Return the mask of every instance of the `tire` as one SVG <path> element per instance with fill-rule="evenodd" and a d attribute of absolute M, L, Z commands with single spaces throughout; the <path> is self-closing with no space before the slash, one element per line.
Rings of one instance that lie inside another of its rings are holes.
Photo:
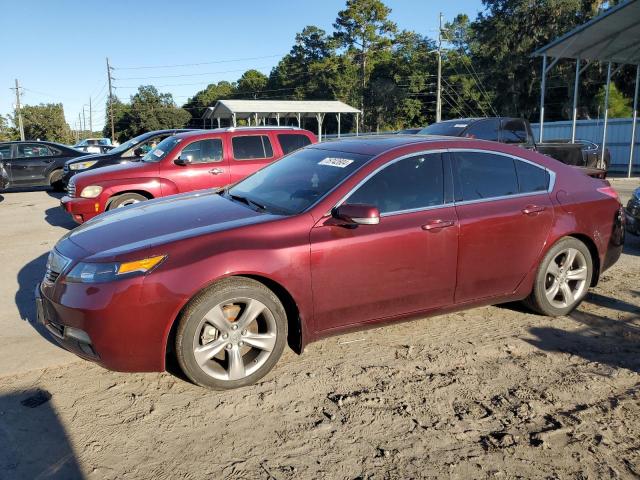
<path fill-rule="evenodd" d="M 148 198 L 142 195 L 135 193 L 127 193 L 115 196 L 111 200 L 108 205 L 107 210 L 111 210 L 124 207 L 144 201 L 148 200 Z"/>
<path fill-rule="evenodd" d="M 584 243 L 572 237 L 564 237 L 551 247 L 541 262 L 537 272 L 532 293 L 525 301 L 526 305 L 536 312 L 553 317 L 567 315 L 579 305 L 587 293 L 593 276 L 593 262 L 590 251 Z M 567 270 L 566 265 L 567 261 L 572 261 Z"/>
<path fill-rule="evenodd" d="M 178 322 L 175 344 L 176 356 L 182 371 L 195 384 L 215 390 L 226 390 L 245 386 L 255 383 L 272 369 L 280 358 L 287 340 L 287 319 L 285 309 L 276 295 L 261 283 L 248 278 L 232 277 L 218 282 L 192 299 L 183 312 Z"/>
<path fill-rule="evenodd" d="M 65 188 L 63 181 L 63 170 L 57 169 L 50 173 L 49 178 L 49 183 L 53 190 L 57 192 L 64 192 Z"/>

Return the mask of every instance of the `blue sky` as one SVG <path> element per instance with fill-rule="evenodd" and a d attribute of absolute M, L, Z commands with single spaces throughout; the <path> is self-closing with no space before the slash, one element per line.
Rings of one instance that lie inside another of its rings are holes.
<path fill-rule="evenodd" d="M 94 105 L 93 127 L 101 128 L 104 122 L 106 68 L 105 57 L 109 57 L 114 68 L 116 94 L 126 101 L 140 84 L 155 84 L 160 91 L 172 93 L 178 105 L 209 83 L 224 80 L 235 81 L 246 69 L 255 68 L 266 74 L 291 47 L 296 33 L 307 25 L 316 25 L 330 32 L 338 11 L 344 8 L 345 0 L 250 0 L 231 2 L 199 0 L 177 2 L 165 0 L 111 0 L 107 1 L 83 0 L 38 1 L 26 0 L 15 2 L 3 0 L 2 17 L 17 20 L 4 22 L 0 31 L 0 43 L 4 45 L 0 73 L 0 114 L 11 113 L 14 103 L 14 79 L 18 78 L 24 88 L 22 102 L 28 104 L 63 102 L 68 123 L 73 127 L 84 104 L 88 104 L 90 96 Z M 434 38 L 437 34 L 438 14 L 441 10 L 447 21 L 459 13 L 467 13 L 472 19 L 482 7 L 481 0 L 460 0 L 453 2 L 438 2 L 431 0 L 384 0 L 392 10 L 392 19 L 403 29 L 409 29 Z M 209 63 L 199 66 L 126 70 L 133 67 L 184 64 Z M 137 79 L 154 76 L 167 78 Z M 86 110 L 88 128 L 88 105 Z"/>

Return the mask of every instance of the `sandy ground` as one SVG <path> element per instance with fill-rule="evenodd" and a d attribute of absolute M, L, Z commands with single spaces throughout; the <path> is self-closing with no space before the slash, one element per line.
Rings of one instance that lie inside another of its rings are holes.
<path fill-rule="evenodd" d="M 50 364 L 42 366 L 41 350 L 50 347 L 34 330 L 24 334 L 20 352 L 13 350 L 21 360 L 0 375 L 0 479 L 63 478 L 263 478 L 268 479 L 333 478 L 640 478 L 640 238 L 628 237 L 624 255 L 572 316 L 552 319 L 528 313 L 517 306 L 486 307 L 327 339 L 309 346 L 301 357 L 287 351 L 272 373 L 255 386 L 225 393 L 205 391 L 169 374 L 116 374 L 63 354 L 53 354 Z M 625 195 L 638 183 L 620 182 L 615 185 Z M 0 322 L 6 322 L 11 308 L 2 304 Z M 0 336 L 0 351 L 6 349 L 12 339 Z M 17 275 L 6 265 L 1 265 L 5 278 Z M 33 368 L 24 367 L 30 355 L 37 359 Z M 14 260 L 4 256 L 2 261 L 17 265 L 21 251 Z M 17 284 L 26 291 L 26 278 Z"/>

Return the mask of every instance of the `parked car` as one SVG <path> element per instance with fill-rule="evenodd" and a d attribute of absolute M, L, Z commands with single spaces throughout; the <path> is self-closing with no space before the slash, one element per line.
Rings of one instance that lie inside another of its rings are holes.
<path fill-rule="evenodd" d="M 615 192 L 605 180 L 595 179 L 541 154 L 508 145 L 471 140 L 390 135 L 382 137 L 354 138 L 311 145 L 271 164 L 229 188 L 176 195 L 106 213 L 67 233 L 50 253 L 44 280 L 37 289 L 39 318 L 62 346 L 113 371 L 162 371 L 169 356 L 175 356 L 187 376 L 198 385 L 220 389 L 240 387 L 257 381 L 276 364 L 287 341 L 299 353 L 311 342 L 329 335 L 410 317 L 420 317 L 484 305 L 522 300 L 542 314 L 553 316 L 569 314 L 620 256 L 624 239 L 623 211 Z M 184 134 L 183 141 L 203 134 Z"/>
<path fill-rule="evenodd" d="M 81 223 L 105 211 L 120 208 L 153 198 L 207 188 L 219 188 L 239 180 L 288 153 L 316 141 L 315 137 L 311 132 L 291 127 L 209 129 L 183 133 L 166 138 L 140 162 L 103 168 L 92 172 L 86 172 L 72 178 L 68 186 L 68 195 L 61 199 L 61 206 L 71 214 L 76 222 Z"/>
<path fill-rule="evenodd" d="M 5 188 L 14 187 L 25 187 L 50 186 L 58 191 L 64 191 L 64 186 L 62 180 L 64 166 L 66 161 L 82 156 L 84 153 L 67 146 L 52 142 L 42 141 L 16 141 L 14 142 L 0 142 L 0 158 L 9 179 Z"/>
<path fill-rule="evenodd" d="M 483 139 L 516 145 L 548 155 L 566 164 L 590 169 L 588 175 L 605 178 L 610 162 L 610 152 L 605 149 L 605 169 L 598 168 L 602 150 L 600 146 L 592 142 L 577 139 L 575 144 L 568 140 L 551 140 L 541 143 L 536 143 L 529 123 L 526 119 L 503 117 L 490 117 L 488 118 L 469 118 L 449 120 L 435 123 L 421 130 L 418 134 L 427 135 L 440 135 Z"/>
<path fill-rule="evenodd" d="M 82 171 L 97 169 L 106 166 L 139 161 L 145 155 L 156 145 L 166 138 L 180 132 L 194 131 L 190 129 L 168 129 L 148 132 L 135 137 L 107 152 L 102 154 L 85 155 L 81 158 L 68 162 L 64 167 L 64 173 L 63 180 L 65 187 L 73 175 Z"/>
<path fill-rule="evenodd" d="M 7 186 L 9 182 L 8 174 L 6 170 L 2 161 L 2 154 L 0 154 L 0 190 L 4 190 Z"/>
<path fill-rule="evenodd" d="M 627 231 L 635 235 L 640 235 L 640 188 L 636 188 L 628 202 L 625 210 Z"/>
<path fill-rule="evenodd" d="M 75 144 L 73 148 L 89 153 L 105 153 L 116 147 L 111 144 L 111 139 L 107 138 L 87 138 Z"/>
<path fill-rule="evenodd" d="M 409 128 L 397 131 L 397 132 L 394 133 L 398 134 L 411 135 L 420 133 L 423 128 L 419 127 L 421 128 Z"/>

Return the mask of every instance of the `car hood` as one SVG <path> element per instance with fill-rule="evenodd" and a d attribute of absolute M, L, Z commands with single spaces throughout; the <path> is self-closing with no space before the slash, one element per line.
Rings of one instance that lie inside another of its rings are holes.
<path fill-rule="evenodd" d="M 113 155 L 107 154 L 97 153 L 92 154 L 87 154 L 79 156 L 65 162 L 68 165 L 74 163 L 88 161 L 99 161 L 103 159 L 109 159 L 113 157 Z"/>
<path fill-rule="evenodd" d="M 83 187 L 90 184 L 98 184 L 110 180 L 137 178 L 148 176 L 157 176 L 159 167 L 157 163 L 133 162 L 113 165 L 109 165 L 101 168 L 82 171 L 75 176 L 73 180 L 77 186 Z"/>
<path fill-rule="evenodd" d="M 216 232 L 274 220 L 282 217 L 255 211 L 243 204 L 231 201 L 211 190 L 205 190 L 166 197 L 111 211 L 97 217 L 69 232 L 61 241 L 69 241 L 92 255 L 96 259 L 108 259 L 145 248 Z"/>

